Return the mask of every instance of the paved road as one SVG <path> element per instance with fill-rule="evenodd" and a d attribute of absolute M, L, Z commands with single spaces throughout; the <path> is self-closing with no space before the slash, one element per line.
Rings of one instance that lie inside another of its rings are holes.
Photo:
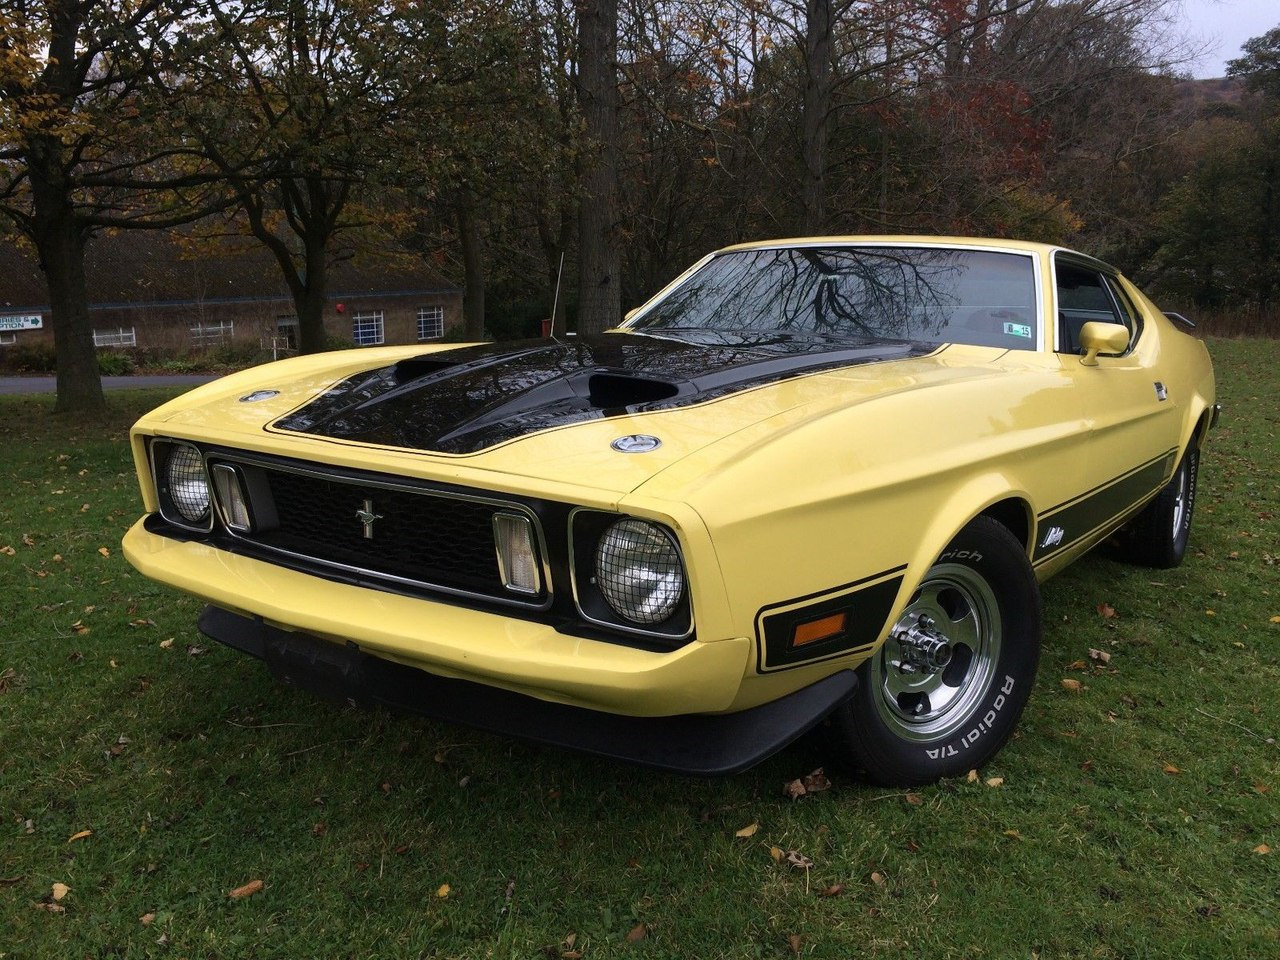
<path fill-rule="evenodd" d="M 191 387 L 217 379 L 212 375 L 159 375 L 153 376 L 140 375 L 136 376 L 107 376 L 102 378 L 103 387 L 107 390 L 154 387 L 184 386 Z M 0 395 L 50 393 L 56 392 L 55 377 L 37 377 L 0 377 Z"/>

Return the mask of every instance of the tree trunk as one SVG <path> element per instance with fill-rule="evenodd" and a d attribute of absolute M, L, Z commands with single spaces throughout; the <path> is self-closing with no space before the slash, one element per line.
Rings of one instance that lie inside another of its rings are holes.
<path fill-rule="evenodd" d="M 294 293 L 295 307 L 299 324 L 299 352 L 305 354 L 321 352 L 328 349 L 328 339 L 324 324 L 324 311 L 327 299 L 327 238 L 308 235 L 304 240 L 305 274 L 300 278 L 301 283 Z"/>
<path fill-rule="evenodd" d="M 804 169 L 802 195 L 802 233 L 809 235 L 821 233 L 825 226 L 825 160 L 829 129 L 828 117 L 832 98 L 831 64 L 832 59 L 831 0 L 806 0 L 805 71 L 802 122 L 802 157 Z"/>
<path fill-rule="evenodd" d="M 587 143 L 583 147 L 580 174 L 581 203 L 579 213 L 579 281 L 578 330 L 584 333 L 598 332 L 616 325 L 621 319 L 618 194 L 619 150 L 619 130 L 617 76 L 617 0 L 584 0 L 579 8 L 578 96 Z"/>
<path fill-rule="evenodd" d="M 33 200 L 32 235 L 48 287 L 57 366 L 57 386 L 56 412 L 97 416 L 106 410 L 88 310 L 88 298 L 84 267 L 85 232 L 72 206 L 69 185 L 64 174 L 62 147 L 53 137 L 34 137 L 29 147 L 28 166 Z"/>
<path fill-rule="evenodd" d="M 470 198 L 463 197 L 456 210 L 456 216 L 464 270 L 464 287 L 463 304 L 464 334 L 466 339 L 474 341 L 484 340 L 485 334 L 485 288 L 484 255 L 481 237 L 475 223 Z"/>

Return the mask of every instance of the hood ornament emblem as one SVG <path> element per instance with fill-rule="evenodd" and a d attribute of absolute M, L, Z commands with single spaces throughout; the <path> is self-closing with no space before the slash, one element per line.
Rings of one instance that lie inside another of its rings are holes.
<path fill-rule="evenodd" d="M 646 453 L 658 449 L 663 442 L 656 436 L 641 434 L 634 434 L 620 437 L 612 441 L 610 445 L 615 451 L 626 453 Z"/>
<path fill-rule="evenodd" d="M 266 389 L 254 391 L 239 398 L 239 402 L 246 403 L 256 402 L 272 398 L 279 395 L 279 390 Z"/>
<path fill-rule="evenodd" d="M 362 535 L 364 539 L 373 539 L 373 525 L 375 521 L 383 518 L 383 516 L 375 513 L 373 509 L 373 504 L 371 499 L 364 500 L 361 508 L 355 512 L 355 517 L 363 524 L 363 530 Z"/>

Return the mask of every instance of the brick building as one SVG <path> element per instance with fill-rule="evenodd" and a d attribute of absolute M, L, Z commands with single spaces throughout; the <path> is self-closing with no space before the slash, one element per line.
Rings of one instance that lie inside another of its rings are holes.
<path fill-rule="evenodd" d="M 165 234 L 147 231 L 128 231 L 92 240 L 86 252 L 86 274 L 95 343 L 100 347 L 157 348 L 178 353 L 232 344 L 261 346 L 282 353 L 297 347 L 297 324 L 293 304 L 274 260 L 262 248 L 190 247 Z M 461 292 L 421 260 L 399 251 L 390 255 L 342 260 L 331 268 L 324 322 L 329 336 L 363 345 L 404 344 L 439 339 L 462 321 Z M 35 258 L 11 244 L 0 244 L 0 350 L 19 343 L 52 342 L 47 292 Z"/>

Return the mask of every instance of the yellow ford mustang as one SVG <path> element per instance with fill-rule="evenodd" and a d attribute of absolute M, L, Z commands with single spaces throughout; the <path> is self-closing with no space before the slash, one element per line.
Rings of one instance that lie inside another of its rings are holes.
<path fill-rule="evenodd" d="M 707 256 L 607 334 L 481 345 L 380 348 L 290 359 L 222 378 L 163 406 L 138 421 L 131 438 L 147 514 L 124 537 L 125 555 L 145 575 L 207 599 L 201 631 L 263 660 L 280 681 L 344 699 L 382 704 L 672 770 L 719 774 L 747 768 L 827 717 L 850 759 L 878 783 L 919 784 L 979 767 L 1006 742 L 1032 688 L 1041 642 L 1039 583 L 1117 530 L 1134 561 L 1171 567 L 1185 554 L 1195 498 L 1198 452 L 1217 414 L 1208 353 L 1107 264 L 1060 248 L 1019 242 L 916 237 L 836 237 L 742 245 Z"/>

